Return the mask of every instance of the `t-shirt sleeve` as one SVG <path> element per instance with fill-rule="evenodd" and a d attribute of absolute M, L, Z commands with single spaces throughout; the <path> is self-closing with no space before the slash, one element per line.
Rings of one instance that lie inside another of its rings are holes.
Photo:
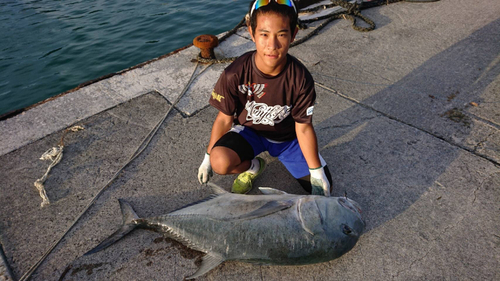
<path fill-rule="evenodd" d="M 302 86 L 299 88 L 298 93 L 293 109 L 292 107 L 292 115 L 296 123 L 312 123 L 312 118 L 314 106 L 316 98 L 316 94 L 315 90 L 314 81 L 311 75 L 307 71 L 301 82 L 297 84 Z"/>
<path fill-rule="evenodd" d="M 236 111 L 236 97 L 237 85 L 235 89 L 234 86 L 235 82 L 228 75 L 225 70 L 220 76 L 213 90 L 209 99 L 209 104 L 217 109 L 223 113 L 227 115 L 233 115 Z"/>

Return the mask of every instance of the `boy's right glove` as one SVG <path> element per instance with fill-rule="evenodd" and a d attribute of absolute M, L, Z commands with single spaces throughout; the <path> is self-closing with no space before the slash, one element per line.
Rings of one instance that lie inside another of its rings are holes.
<path fill-rule="evenodd" d="M 312 188 L 312 190 L 311 194 L 314 195 L 323 195 L 329 197 L 330 195 L 330 184 L 327 178 L 323 167 L 318 168 L 314 169 L 309 169 L 310 173 L 310 180 Z"/>
<path fill-rule="evenodd" d="M 198 179 L 201 185 L 202 184 L 207 183 L 209 179 L 209 178 L 213 176 L 213 173 L 210 162 L 210 155 L 207 153 L 205 153 L 205 156 L 203 161 L 198 170 Z"/>

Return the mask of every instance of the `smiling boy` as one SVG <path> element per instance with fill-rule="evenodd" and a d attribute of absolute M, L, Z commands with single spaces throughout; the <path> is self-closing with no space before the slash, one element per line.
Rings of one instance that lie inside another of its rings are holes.
<path fill-rule="evenodd" d="M 205 157 L 197 172 L 200 183 L 206 183 L 211 175 L 212 170 L 221 175 L 239 173 L 232 186 L 232 192 L 244 194 L 252 190 L 252 183 L 265 167 L 265 161 L 257 155 L 264 151 L 268 151 L 270 155 L 279 159 L 305 190 L 313 194 L 330 196 L 331 177 L 325 161 L 318 152 L 317 138 L 312 123 L 312 117 L 316 95 L 313 78 L 306 68 L 295 58 L 287 52 L 297 33 L 297 10 L 292 0 L 257 0 L 252 4 L 249 15 L 248 30 L 257 49 L 241 56 L 224 70 L 214 88 L 209 103 L 220 111 L 213 124 L 210 140 Z"/>

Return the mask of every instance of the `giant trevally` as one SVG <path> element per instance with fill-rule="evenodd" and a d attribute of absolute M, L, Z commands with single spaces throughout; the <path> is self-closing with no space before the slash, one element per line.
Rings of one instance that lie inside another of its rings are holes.
<path fill-rule="evenodd" d="M 330 197 L 310 195 L 294 195 L 270 188 L 259 188 L 265 195 L 245 195 L 229 193 L 217 186 L 213 186 L 215 194 L 199 202 L 194 203 L 162 216 L 147 218 L 139 218 L 130 205 L 123 200 L 119 200 L 123 216 L 123 227 L 86 254 L 94 253 L 109 246 L 137 227 L 154 229 L 192 249 L 205 253 L 200 267 L 188 280 L 201 276 L 225 261 L 230 260 L 269 265 L 302 265 L 328 261 L 339 257 L 353 248 L 364 228 L 364 223 L 359 206 L 356 202 L 345 197 Z"/>

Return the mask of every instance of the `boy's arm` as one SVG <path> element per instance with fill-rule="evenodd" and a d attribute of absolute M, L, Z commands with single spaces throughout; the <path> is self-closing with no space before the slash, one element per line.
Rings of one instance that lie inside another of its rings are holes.
<path fill-rule="evenodd" d="M 319 157 L 318 151 L 317 138 L 313 127 L 311 123 L 297 123 L 296 121 L 295 125 L 297 138 L 301 149 L 303 154 L 310 169 L 315 169 L 321 167 L 321 163 Z"/>
<path fill-rule="evenodd" d="M 227 115 L 219 111 L 219 112 L 213 124 L 211 134 L 210 140 L 209 144 L 207 148 L 207 152 L 209 155 L 215 143 L 227 132 L 231 129 L 234 119 L 235 118 L 231 115 Z"/>
<path fill-rule="evenodd" d="M 317 138 L 312 124 L 308 123 L 299 123 L 295 122 L 296 133 L 299 145 L 308 165 L 310 173 L 310 179 L 312 190 L 312 195 L 319 195 L 330 196 L 330 184 L 327 178 L 320 160 L 318 151 Z"/>

